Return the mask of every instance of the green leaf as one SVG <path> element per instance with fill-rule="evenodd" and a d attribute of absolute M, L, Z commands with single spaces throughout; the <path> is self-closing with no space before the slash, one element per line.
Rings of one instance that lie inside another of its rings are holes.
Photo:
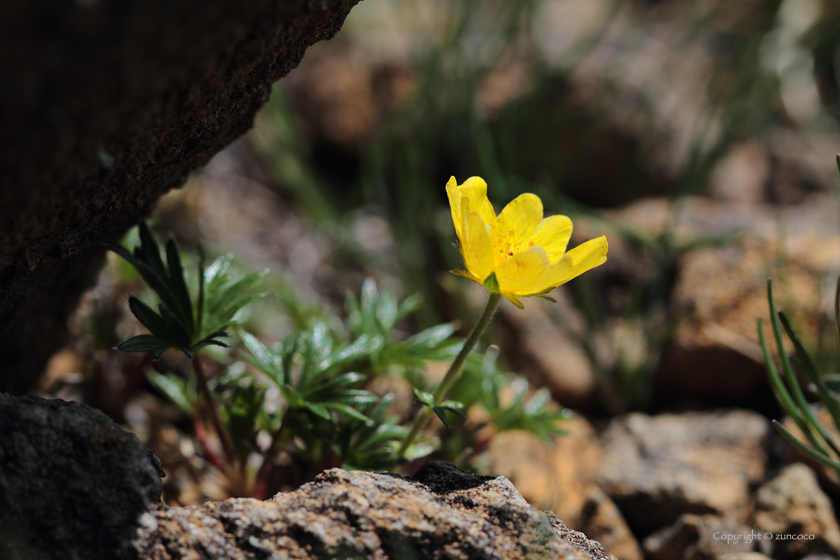
<path fill-rule="evenodd" d="M 123 352 L 144 352 L 160 350 L 162 351 L 169 347 L 169 344 L 150 334 L 143 334 L 128 339 L 119 344 L 116 349 Z"/>
<path fill-rule="evenodd" d="M 180 304 L 167 284 L 165 277 L 160 276 L 152 270 L 149 266 L 142 262 L 136 262 L 135 267 L 143 279 L 158 296 L 162 303 L 173 309 L 178 309 Z"/>
<path fill-rule="evenodd" d="M 415 388 L 414 391 L 416 397 L 416 401 L 425 405 L 432 407 L 436 406 L 435 400 L 432 394 L 427 392 L 421 391 Z"/>
<path fill-rule="evenodd" d="M 331 419 L 329 411 L 326 406 L 322 404 L 306 402 L 303 407 L 312 412 L 318 416 L 326 420 L 330 420 Z"/>
<path fill-rule="evenodd" d="M 818 371 L 815 363 L 794 332 L 783 312 L 779 311 L 779 318 L 795 348 L 799 364 L 812 383 L 816 386 L 819 397 L 830 413 L 839 431 L 840 429 L 840 405 L 831 396 L 825 386 Z M 840 450 L 830 438 L 825 441 L 840 456 Z M 820 424 L 814 419 L 815 429 Z"/>
<path fill-rule="evenodd" d="M 800 427 L 815 447 L 825 452 L 824 448 L 812 433 L 808 426 L 813 426 L 827 444 L 831 447 L 836 447 L 827 435 L 820 424 L 811 412 L 798 381 L 792 369 L 783 341 L 780 317 L 775 302 L 771 279 L 767 281 L 768 301 L 774 335 L 780 360 L 782 364 L 786 383 L 793 396 L 796 407 L 800 412 L 800 416 L 807 422 Z"/>
<path fill-rule="evenodd" d="M 761 318 L 757 321 L 758 327 L 759 343 L 764 357 L 770 383 L 777 400 L 780 404 L 785 412 L 793 419 L 804 433 L 810 433 L 805 422 L 803 415 L 790 395 L 781 378 L 771 356 L 767 342 L 765 337 Z M 811 441 L 817 446 L 821 444 Z"/>
<path fill-rule="evenodd" d="M 192 305 L 190 295 L 187 288 L 182 265 L 177 245 L 171 238 L 166 245 L 169 284 L 175 297 L 179 304 L 177 311 L 178 316 L 180 317 L 190 335 L 196 334 L 194 320 L 192 313 Z"/>
<path fill-rule="evenodd" d="M 352 407 L 342 403 L 330 402 L 326 402 L 320 405 L 327 409 L 333 409 L 352 417 L 364 421 L 369 421 L 369 418 Z"/>
<path fill-rule="evenodd" d="M 167 333 L 167 325 L 165 319 L 159 315 L 141 300 L 133 296 L 129 296 L 129 307 L 133 315 L 154 335 L 160 338 L 164 338 Z"/>
<path fill-rule="evenodd" d="M 400 304 L 394 323 L 397 323 L 406 317 L 420 306 L 422 302 L 422 297 L 419 293 L 411 295 Z"/>
<path fill-rule="evenodd" d="M 266 375 L 277 385 L 281 385 L 285 382 L 283 378 L 283 364 L 281 358 L 277 355 L 268 350 L 266 346 L 255 337 L 247 332 L 243 332 L 241 337 L 244 344 L 251 356 L 244 356 L 253 366 Z"/>
<path fill-rule="evenodd" d="M 132 254 L 128 250 L 121 246 L 121 245 L 109 242 L 103 243 L 106 249 L 110 250 L 122 258 L 136 268 L 137 268 L 137 262 Z"/>
<path fill-rule="evenodd" d="M 801 452 L 807 456 L 839 472 L 840 472 L 840 463 L 830 458 L 828 455 L 808 446 L 799 440 L 779 422 L 774 420 L 773 425 L 778 430 L 785 439 Z"/>
<path fill-rule="evenodd" d="M 377 310 L 376 306 L 378 298 L 378 293 L 375 281 L 369 278 L 363 282 L 361 294 L 361 314 L 368 328 L 375 328 L 376 314 Z"/>
<path fill-rule="evenodd" d="M 199 243 L 197 248 L 198 256 L 198 263 L 197 265 L 199 292 L 198 300 L 196 306 L 196 327 L 195 332 L 199 333 L 199 337 L 204 330 L 203 327 L 205 300 L 205 269 L 204 265 L 205 261 L 205 256 L 203 248 Z"/>
<path fill-rule="evenodd" d="M 376 310 L 376 318 L 385 333 L 389 332 L 393 329 L 398 313 L 398 309 L 396 299 L 393 294 L 387 291 L 383 291 L 380 295 L 379 299 L 379 303 Z"/>
<path fill-rule="evenodd" d="M 188 415 L 193 415 L 195 410 L 195 403 L 191 401 L 187 394 L 185 383 L 179 379 L 173 377 L 160 374 L 151 369 L 146 372 L 146 377 L 152 385 L 163 393 L 180 409 Z"/>
<path fill-rule="evenodd" d="M 434 348 L 440 343 L 449 338 L 455 331 L 455 327 L 453 323 L 448 323 L 435 326 L 425 330 L 411 337 L 406 340 L 406 345 L 417 347 L 430 348 Z"/>
<path fill-rule="evenodd" d="M 840 399 L 840 374 L 835 373 L 823 375 L 823 379 L 826 388 L 829 393 L 836 399 Z"/>
<path fill-rule="evenodd" d="M 141 243 L 140 248 L 140 254 L 142 258 L 142 262 L 146 263 L 150 267 L 153 272 L 162 278 L 166 278 L 166 273 L 160 253 L 160 248 L 151 232 L 145 222 L 138 223 L 138 230 Z"/>
<path fill-rule="evenodd" d="M 180 319 L 164 304 L 160 303 L 158 306 L 159 311 L 165 322 L 164 336 L 161 336 L 174 345 L 182 346 L 188 348 L 192 346 L 192 339 Z"/>
<path fill-rule="evenodd" d="M 203 347 L 208 346 L 215 346 L 223 348 L 230 348 L 231 346 L 224 342 L 211 338 L 207 338 L 192 346 L 193 350 L 197 350 Z"/>
<path fill-rule="evenodd" d="M 494 293 L 500 293 L 500 287 L 498 281 L 496 277 L 495 272 L 493 272 L 484 280 L 483 285 L 489 292 Z"/>
<path fill-rule="evenodd" d="M 446 428 L 450 428 L 450 426 L 445 411 L 442 407 L 434 406 L 432 408 L 435 413 L 445 426 Z"/>

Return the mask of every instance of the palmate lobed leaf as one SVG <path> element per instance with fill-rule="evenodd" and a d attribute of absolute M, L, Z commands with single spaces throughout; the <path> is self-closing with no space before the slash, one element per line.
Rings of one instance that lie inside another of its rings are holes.
<path fill-rule="evenodd" d="M 228 336 L 225 328 L 231 325 L 234 317 L 239 310 L 261 295 L 247 292 L 267 271 L 262 271 L 243 276 L 227 273 L 231 263 L 224 256 L 218 259 L 205 270 L 203 251 L 199 248 L 199 269 L 198 296 L 194 306 L 188 287 L 178 247 L 172 238 L 166 242 L 166 263 L 161 257 L 161 250 L 147 226 L 142 223 L 138 227 L 140 243 L 132 253 L 118 245 L 110 244 L 106 245 L 133 266 L 161 301 L 157 312 L 133 295 L 129 300 L 130 309 L 137 318 L 157 339 L 166 342 L 166 347 L 176 348 L 193 360 L 196 350 L 206 346 L 229 347 L 226 343 L 217 339 Z M 119 349 L 126 351 L 136 351 L 127 349 L 141 347 L 136 345 L 119 345 Z M 155 358 L 159 357 L 162 350 L 155 350 Z"/>

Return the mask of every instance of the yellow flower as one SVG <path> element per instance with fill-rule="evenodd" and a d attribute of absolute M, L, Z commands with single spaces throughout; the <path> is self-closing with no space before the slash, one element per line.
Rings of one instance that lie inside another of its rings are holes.
<path fill-rule="evenodd" d="M 519 297 L 540 296 L 606 261 L 608 245 L 604 236 L 586 242 L 567 252 L 566 248 L 572 232 L 572 222 L 568 217 L 557 215 L 543 219 L 542 201 L 536 195 L 528 193 L 520 195 L 506 206 L 498 217 L 486 196 L 487 186 L 484 180 L 474 176 L 459 186 L 453 176 L 446 186 L 453 219 L 466 271 L 452 271 L 485 286 L 489 291 L 501 294 L 520 308 L 525 309 Z"/>

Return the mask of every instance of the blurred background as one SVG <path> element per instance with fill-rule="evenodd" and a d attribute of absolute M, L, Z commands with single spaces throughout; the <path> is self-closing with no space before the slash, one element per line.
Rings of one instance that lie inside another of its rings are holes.
<path fill-rule="evenodd" d="M 765 281 L 774 278 L 778 299 L 827 371 L 838 371 L 832 320 L 833 288 L 840 269 L 840 225 L 835 194 L 838 175 L 835 158 L 840 145 L 840 4 L 826 0 L 424 0 L 365 0 L 355 7 L 336 38 L 311 46 L 299 67 L 277 85 L 251 131 L 160 202 L 151 222 L 156 232 L 173 235 L 186 250 L 202 244 L 210 255 L 231 253 L 244 269 L 270 268 L 266 299 L 244 318 L 251 330 L 272 341 L 301 326 L 313 309 L 328 308 L 342 315 L 345 292 L 358 293 L 367 277 L 402 297 L 420 293 L 425 303 L 400 327 L 405 336 L 442 322 L 456 322 L 463 337 L 484 305 L 484 289 L 447 272 L 461 266 L 444 187 L 449 178 L 484 177 L 497 212 L 523 191 L 540 195 L 547 214 L 568 214 L 576 225 L 572 245 L 605 233 L 611 246 L 606 264 L 558 289 L 557 304 L 527 299 L 524 313 L 506 302 L 484 341 L 499 346 L 501 364 L 529 381 L 531 391 L 545 387 L 559 407 L 571 407 L 598 426 L 620 413 L 702 410 L 731 405 L 781 417 L 767 382 L 756 334 L 755 317 L 767 316 Z M 132 271 L 112 255 L 98 287 L 89 293 L 72 320 L 75 341 L 53 359 L 41 390 L 47 394 L 76 395 L 129 425 L 166 460 L 185 463 L 192 452 L 179 434 L 190 427 L 143 378 L 150 361 L 110 350 L 123 338 L 143 332 L 128 311 L 124 295 L 144 289 Z M 225 496 L 222 490 L 204 482 L 203 488 L 169 488 L 169 499 L 182 504 Z M 187 368 L 174 355 L 159 369 Z"/>

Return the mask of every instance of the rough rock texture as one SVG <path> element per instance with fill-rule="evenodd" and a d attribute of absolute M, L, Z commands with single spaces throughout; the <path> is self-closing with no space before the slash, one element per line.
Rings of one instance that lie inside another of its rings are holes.
<path fill-rule="evenodd" d="M 308 45 L 334 35 L 357 0 L 292 0 L 143 2 L 138 0 L 36 2 L 16 0 L 0 3 L 0 146 L 0 286 L 1 390 L 20 392 L 32 383 L 52 351 L 61 343 L 65 320 L 81 291 L 92 283 L 103 258 L 99 242 L 119 235 L 149 212 L 158 196 L 183 183 L 186 175 L 248 129 L 258 108 L 266 101 L 272 83 L 296 67 Z"/>
<path fill-rule="evenodd" d="M 814 472 L 801 462 L 788 466 L 775 478 L 760 488 L 756 493 L 756 503 L 755 526 L 757 531 L 772 532 L 775 536 L 771 543 L 772 558 L 800 558 L 810 553 L 819 552 L 828 552 L 836 555 L 840 550 L 840 529 L 830 500 L 820 489 Z"/>
<path fill-rule="evenodd" d="M 761 538 L 760 533 L 756 533 L 748 527 L 714 515 L 702 515 L 686 514 L 679 517 L 675 524 L 660 530 L 647 537 L 644 542 L 646 557 L 650 560 L 714 560 L 725 555 L 739 553 L 744 554 L 752 552 Z"/>
<path fill-rule="evenodd" d="M 598 544 L 564 526 L 562 522 L 530 507 L 506 478 L 480 476 L 460 470 L 448 463 L 432 462 L 423 466 L 414 477 L 404 478 L 393 475 L 331 469 L 294 492 L 277 494 L 272 500 L 232 499 L 196 507 L 156 508 L 144 516 L 136 543 L 142 559 L 209 558 L 242 559 L 278 557 L 300 559 L 474 559 L 568 558 L 578 560 L 611 560 Z"/>
<path fill-rule="evenodd" d="M 121 428 L 103 414 L 83 404 L 30 396 L 18 398 L 0 393 L 0 534 L 0 558 L 87 558 L 132 558 L 130 543 L 140 517 L 150 503 L 160 502 L 161 484 L 158 460 L 134 435 Z"/>
<path fill-rule="evenodd" d="M 516 430 L 503 432 L 493 437 L 487 451 L 481 458 L 490 471 L 508 478 L 527 501 L 536 508 L 552 510 L 572 528 L 599 542 L 607 552 L 622 560 L 642 560 L 641 549 L 616 506 L 593 482 L 601 460 L 601 450 L 596 431 L 583 416 L 575 414 L 564 423 L 567 434 L 554 439 L 551 449 L 533 434 Z"/>
<path fill-rule="evenodd" d="M 604 454 L 598 474 L 598 483 L 617 505 L 632 528 L 643 533 L 674 523 L 681 514 L 689 513 L 721 515 L 745 524 L 751 514 L 750 485 L 758 482 L 764 474 L 767 453 L 764 445 L 770 428 L 766 419 L 752 412 L 735 410 L 716 413 L 665 414 L 653 417 L 642 414 L 631 414 L 612 421 L 602 439 Z"/>
<path fill-rule="evenodd" d="M 596 485 L 591 484 L 586 487 L 586 499 L 580 514 L 577 527 L 590 538 L 599 542 L 608 552 L 621 560 L 642 560 L 644 556 L 641 547 L 626 522 L 620 511 L 612 500 Z"/>

